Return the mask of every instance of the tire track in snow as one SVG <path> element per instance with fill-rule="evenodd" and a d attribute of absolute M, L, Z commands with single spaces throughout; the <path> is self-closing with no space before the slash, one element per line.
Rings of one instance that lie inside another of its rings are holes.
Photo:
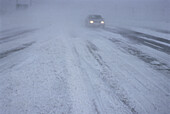
<path fill-rule="evenodd" d="M 84 74 L 85 74 L 83 77 L 84 81 L 86 81 L 86 86 L 88 86 L 88 91 L 91 91 L 89 92 L 93 94 L 90 95 L 94 110 L 95 110 L 96 114 L 100 114 L 101 112 L 104 113 L 103 108 L 103 106 L 101 106 L 102 103 L 100 102 L 99 104 L 99 100 L 98 97 L 95 93 L 95 90 L 89 77 L 89 76 L 85 70 L 82 66 L 81 59 L 79 54 L 75 46 L 74 48 L 74 52 L 77 57 L 78 63 L 80 68 L 83 73 Z M 97 105 L 96 103 L 97 101 Z M 100 107 L 99 105 L 100 104 Z M 101 108 L 98 108 L 99 107 Z"/>
<path fill-rule="evenodd" d="M 151 55 L 146 54 L 143 52 L 134 47 L 129 45 L 128 43 L 122 42 L 122 41 L 112 37 L 113 38 L 108 38 L 104 36 L 101 37 L 110 41 L 110 42 L 117 46 L 120 50 L 121 51 L 124 53 L 127 53 L 137 57 L 138 58 L 153 68 L 153 69 L 158 71 L 163 74 L 163 76 L 167 77 L 165 78 L 170 78 L 169 76 L 170 70 L 170 65 L 169 67 L 166 63 L 162 62 L 155 58 L 150 56 Z M 169 91 L 170 91 L 168 87 L 167 86 L 163 86 L 163 88 L 159 87 L 156 83 L 149 79 L 153 85 L 160 89 L 162 92 L 163 93 L 167 96 L 169 96 Z M 136 79 L 138 82 L 140 81 Z"/>
<path fill-rule="evenodd" d="M 112 77 L 112 73 L 110 68 L 109 67 L 103 60 L 101 56 L 97 53 L 98 49 L 97 48 L 92 42 L 88 41 L 87 42 L 87 47 L 89 51 L 97 62 L 101 65 L 103 71 L 101 73 L 102 80 L 104 81 L 106 85 L 112 89 L 112 95 L 118 99 L 119 99 L 121 103 L 127 107 L 131 112 L 131 113 L 136 114 L 138 113 L 135 109 L 134 105 L 133 107 L 132 104 L 127 95 L 124 93 L 122 92 L 124 91 L 122 87 L 121 89 L 119 85 L 116 80 L 116 78 L 114 82 L 110 82 L 109 78 L 107 77 Z"/>
<path fill-rule="evenodd" d="M 1 37 L 0 35 L 0 44 L 4 43 L 18 39 L 22 38 L 24 37 L 18 37 L 32 32 L 33 32 L 38 29 L 27 29 L 29 30 L 24 30 L 15 32 L 13 33 L 8 33 L 8 32 L 5 34 L 9 34 Z"/>
<path fill-rule="evenodd" d="M 126 78 L 128 83 L 130 78 L 132 78 L 132 81 L 128 84 L 128 88 L 124 87 L 122 87 L 126 89 L 124 90 L 131 90 L 129 88 L 134 88 L 133 89 L 132 94 L 136 94 L 135 95 L 138 93 L 137 89 L 142 93 L 137 95 L 135 98 L 135 96 L 131 97 L 133 101 L 133 98 L 137 103 L 138 101 L 138 105 L 136 108 L 139 113 L 140 113 L 141 107 L 145 107 L 142 109 L 147 111 L 144 113 L 152 113 L 150 112 L 152 109 L 153 113 L 157 111 L 160 111 L 159 114 L 162 110 L 162 113 L 167 113 L 168 111 L 168 106 L 169 90 L 170 90 L 168 85 L 167 77 L 165 77 L 156 71 L 155 71 L 151 69 L 148 67 L 149 69 L 144 72 L 142 72 L 142 69 L 137 65 L 143 66 L 143 65 L 147 67 L 148 66 L 143 64 L 143 63 L 139 61 L 139 63 L 137 62 L 138 60 L 137 59 L 133 62 L 132 60 L 136 58 L 126 53 L 126 50 L 122 49 L 121 46 L 125 46 L 118 43 L 121 42 L 115 39 L 117 38 L 113 39 L 115 40 L 114 43 L 109 41 L 109 38 L 103 37 L 103 35 L 100 36 L 102 36 L 100 40 L 94 41 L 95 43 L 102 51 L 94 52 L 98 54 L 101 53 L 100 55 L 107 61 L 109 61 L 107 65 L 111 66 L 113 72 L 118 75 L 117 77 L 113 77 L 111 78 L 116 78 L 121 79 L 118 81 L 122 82 L 120 81 L 125 79 L 126 80 Z M 111 60 L 111 58 L 109 57 L 116 56 L 112 63 L 109 64 L 110 60 L 107 59 L 107 55 Z M 103 46 L 99 45 L 103 42 L 104 45 Z M 129 60 L 123 57 L 128 57 L 130 61 L 128 61 Z M 120 76 L 121 77 L 121 74 L 123 77 L 121 78 L 118 77 L 120 74 Z M 116 62 L 119 61 L 119 57 L 121 62 Z M 129 45 L 128 43 L 122 42 L 124 43 Z M 104 52 L 106 51 L 110 52 L 108 53 Z M 135 62 L 135 61 L 138 63 L 136 65 Z M 140 80 L 141 84 L 137 82 L 139 82 Z M 125 72 L 126 73 L 121 73 L 121 72 Z M 113 68 L 115 68 L 115 72 L 114 70 Z M 109 47 L 107 47 L 108 44 Z M 102 49 L 105 48 L 106 47 L 106 49 Z M 122 70 L 119 69 L 122 68 Z M 126 82 L 126 81 L 123 82 L 127 83 Z M 129 94 L 130 96 L 132 95 L 130 94 Z M 150 108 L 148 108 L 149 105 Z M 119 44 L 114 44 L 117 43 Z M 118 73 L 116 72 L 119 71 Z M 121 83 L 119 83 L 120 84 L 121 86 Z M 105 55 L 106 53 L 106 57 Z M 118 66 L 118 70 L 117 68 Z M 162 108 L 161 106 L 162 104 Z"/>
<path fill-rule="evenodd" d="M 89 67 L 89 63 L 88 65 L 87 63 L 81 56 L 78 52 L 76 48 L 74 48 L 75 54 L 77 55 L 81 71 L 85 74 L 84 77 L 83 77 L 86 82 L 86 86 L 88 86 L 88 91 L 90 92 L 90 96 L 92 101 L 93 108 L 96 113 L 97 114 L 106 114 L 108 113 L 106 109 L 105 103 L 99 94 L 98 89 L 94 83 L 94 82 L 93 78 L 94 80 L 93 74 L 90 73 L 90 75 L 88 70 L 87 67 Z M 102 84 L 99 80 L 98 84 L 102 85 Z"/>
<path fill-rule="evenodd" d="M 65 38 L 63 38 L 63 41 L 65 45 L 66 55 L 65 54 L 66 64 L 66 69 L 67 67 L 69 77 L 67 81 L 68 81 L 70 92 L 70 94 L 72 102 L 72 111 L 70 111 L 74 114 L 93 114 L 98 113 L 97 110 L 97 109 L 94 105 L 93 99 L 89 94 L 89 89 L 86 82 L 83 77 L 86 75 L 81 71 L 79 60 L 76 56 L 75 54 L 75 50 L 74 46 L 69 40 L 68 35 L 67 39 Z M 96 108 L 96 110 L 94 109 Z"/>
<path fill-rule="evenodd" d="M 161 73 L 165 74 L 166 77 L 170 78 L 168 74 L 170 74 L 170 66 L 169 66 L 165 63 L 162 62 L 155 58 L 150 56 L 139 50 L 133 47 L 118 40 L 113 39 L 115 38 L 110 38 L 112 39 L 108 39 L 113 43 L 116 44 L 116 45 L 124 50 L 128 53 L 139 58 L 139 59 L 143 61 L 147 64 L 149 65 L 154 69 L 161 72 Z"/>
<path fill-rule="evenodd" d="M 165 76 L 169 78 L 170 78 L 170 66 L 166 63 L 161 61 L 154 57 L 149 55 L 135 47 L 127 43 L 122 41 L 119 39 L 113 37 L 109 37 L 105 36 L 102 35 L 102 38 L 107 39 L 113 43 L 113 44 L 117 44 L 115 45 L 120 48 L 121 51 L 132 55 L 135 56 L 150 66 L 155 70 L 159 71 L 160 72 Z M 119 34 L 118 30 L 116 29 L 110 29 L 108 30 L 113 30 L 108 32 L 113 32 L 117 34 Z M 107 29 L 106 31 L 108 31 Z"/>
<path fill-rule="evenodd" d="M 30 42 L 22 45 L 13 49 L 0 53 L 0 59 L 4 58 L 5 57 L 6 57 L 11 54 L 25 49 L 26 48 L 27 48 L 34 44 L 36 42 L 32 41 L 34 42 Z"/>
<path fill-rule="evenodd" d="M 109 28 L 105 28 L 106 31 L 111 32 L 118 34 L 120 34 L 122 36 L 126 38 L 129 38 L 130 40 L 137 41 L 137 42 L 145 45 L 152 48 L 165 53 L 169 55 L 170 53 L 170 46 L 166 45 L 165 46 L 165 42 L 166 44 L 170 44 L 170 40 L 166 39 L 167 38 L 162 38 L 158 37 L 143 33 L 139 32 L 126 29 L 122 28 L 114 29 Z M 164 44 L 162 44 L 163 42 Z"/>
<path fill-rule="evenodd" d="M 77 53 L 78 58 L 80 61 L 80 67 L 82 72 L 84 72 L 84 80 L 86 80 L 86 86 L 88 86 L 90 95 L 92 100 L 93 105 L 93 109 L 94 107 L 96 113 L 106 114 L 110 114 L 114 112 L 115 113 L 119 114 L 126 113 L 130 114 L 132 113 L 128 110 L 127 109 L 118 98 L 113 98 L 110 94 L 111 90 L 110 89 L 99 76 L 100 75 L 100 71 L 97 70 L 97 72 L 96 72 L 96 68 L 94 68 L 90 65 L 92 65 L 88 60 L 87 61 L 85 56 L 87 56 L 87 55 L 83 55 L 87 52 L 82 52 L 82 48 L 79 47 L 79 46 L 76 48 L 78 49 L 75 48 L 75 52 Z M 91 61 L 95 61 L 94 58 L 92 57 L 93 58 L 89 57 L 94 60 Z M 79 53 L 78 53 L 77 49 L 81 50 L 79 50 Z M 91 55 L 89 52 L 88 55 Z M 88 48 L 86 47 L 85 47 L 83 48 Z M 86 51 L 88 51 L 87 49 Z"/>

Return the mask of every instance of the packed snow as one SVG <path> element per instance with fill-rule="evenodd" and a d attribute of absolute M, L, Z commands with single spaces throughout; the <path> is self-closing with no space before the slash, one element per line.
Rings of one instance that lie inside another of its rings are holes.
<path fill-rule="evenodd" d="M 170 110 L 170 25 L 168 11 L 169 11 L 168 0 L 146 0 L 137 2 L 137 0 L 120 1 L 102 0 L 80 0 L 82 1 L 72 0 L 69 1 L 65 0 L 32 0 L 32 3 L 26 8 L 16 9 L 16 1 L 10 0 L 0 0 L 0 82 L 0 114 L 169 114 Z M 106 25 L 105 28 L 89 28 L 85 26 L 85 19 L 88 14 L 100 14 L 104 17 Z"/>

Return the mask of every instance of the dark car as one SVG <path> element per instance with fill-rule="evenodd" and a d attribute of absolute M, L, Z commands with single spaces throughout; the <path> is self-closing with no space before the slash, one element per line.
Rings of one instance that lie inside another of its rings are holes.
<path fill-rule="evenodd" d="M 103 19 L 101 15 L 89 15 L 87 18 L 85 24 L 86 22 L 86 26 L 91 27 L 102 27 L 102 29 L 105 25 L 104 19 Z"/>

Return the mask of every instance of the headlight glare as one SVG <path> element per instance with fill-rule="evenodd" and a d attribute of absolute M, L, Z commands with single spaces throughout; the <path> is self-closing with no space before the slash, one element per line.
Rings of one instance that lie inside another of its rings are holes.
<path fill-rule="evenodd" d="M 90 23 L 95 23 L 92 21 L 90 21 Z"/>
<path fill-rule="evenodd" d="M 104 24 L 104 21 L 101 21 L 101 24 Z"/>

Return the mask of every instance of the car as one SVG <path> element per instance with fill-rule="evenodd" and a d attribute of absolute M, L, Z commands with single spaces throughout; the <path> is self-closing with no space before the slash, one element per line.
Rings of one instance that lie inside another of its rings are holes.
<path fill-rule="evenodd" d="M 105 24 L 104 19 L 101 15 L 90 15 L 86 18 L 86 22 L 85 23 L 87 27 L 100 27 L 104 28 Z"/>

